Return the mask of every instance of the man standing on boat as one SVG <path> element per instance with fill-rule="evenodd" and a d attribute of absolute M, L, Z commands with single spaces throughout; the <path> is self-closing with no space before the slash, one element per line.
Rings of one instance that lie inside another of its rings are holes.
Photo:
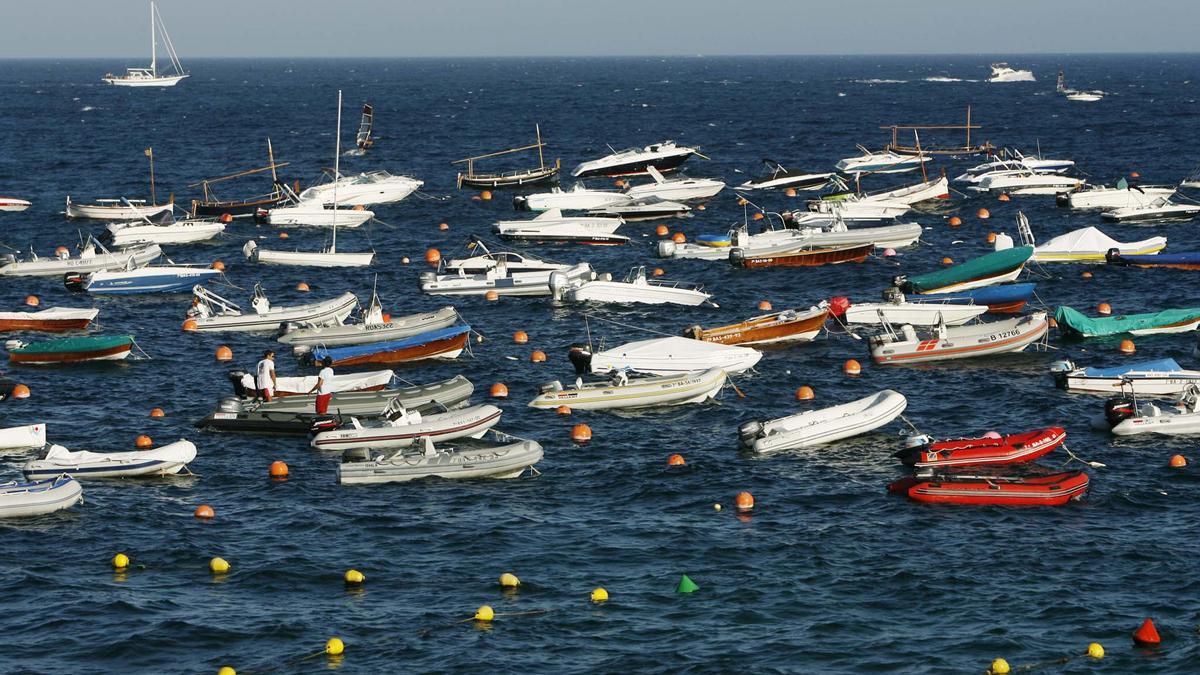
<path fill-rule="evenodd" d="M 333 394 L 333 381 L 334 374 L 332 369 L 333 359 L 327 355 L 322 361 L 323 368 L 319 371 L 316 385 L 309 393 L 316 392 L 315 406 L 317 414 L 326 414 Z"/>
<path fill-rule="evenodd" d="M 265 401 L 271 401 L 277 383 L 274 360 L 275 352 L 269 349 L 264 352 L 263 358 L 258 363 L 256 367 L 256 387 L 259 398 Z"/>

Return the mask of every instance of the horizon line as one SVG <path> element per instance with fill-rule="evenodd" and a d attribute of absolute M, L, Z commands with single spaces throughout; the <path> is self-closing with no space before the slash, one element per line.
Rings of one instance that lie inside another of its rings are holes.
<path fill-rule="evenodd" d="M 439 55 L 331 55 L 320 56 L 302 55 L 212 55 L 190 56 L 189 60 L 229 61 L 250 59 L 261 60 L 379 60 L 396 59 L 431 60 L 521 59 L 648 59 L 757 58 L 905 57 L 985 57 L 1042 56 L 1157 56 L 1171 55 L 1187 56 L 1200 54 L 1200 50 L 1188 51 L 1164 50 L 1160 51 L 1085 51 L 1063 52 L 930 52 L 896 53 L 767 53 L 627 54 L 569 54 Z M 0 61 L 97 60 L 108 59 L 145 59 L 145 54 L 120 56 L 102 55 L 74 56 L 0 56 Z"/>

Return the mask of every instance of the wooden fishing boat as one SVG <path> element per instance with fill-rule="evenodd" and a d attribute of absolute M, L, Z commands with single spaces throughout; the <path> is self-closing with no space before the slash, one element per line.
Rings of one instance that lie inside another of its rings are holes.
<path fill-rule="evenodd" d="M 788 252 L 746 256 L 740 248 L 735 248 L 730 251 L 729 260 L 732 265 L 751 269 L 769 267 L 798 267 L 817 266 L 850 262 L 862 263 L 874 249 L 874 243 L 827 247 L 811 247 Z"/>
<path fill-rule="evenodd" d="M 402 339 L 362 345 L 329 348 L 319 347 L 309 352 L 306 360 L 314 364 L 321 363 L 326 356 L 332 359 L 334 366 L 345 366 L 369 364 L 394 364 L 433 359 L 453 359 L 458 357 L 467 346 L 471 329 L 469 325 L 462 325 L 430 331 Z"/>
<path fill-rule="evenodd" d="M 966 474 L 948 473 L 906 477 L 888 485 L 889 492 L 903 494 L 916 501 L 931 503 L 946 503 L 972 505 L 1035 506 L 1057 506 L 1084 497 L 1089 485 L 1089 476 L 1082 471 L 1023 476 L 983 473 Z"/>
<path fill-rule="evenodd" d="M 69 219 L 86 219 L 128 221 L 154 217 L 174 210 L 174 195 L 171 195 L 166 204 L 156 204 L 153 148 L 147 148 L 142 152 L 149 160 L 150 199 L 148 204 L 145 200 L 133 200 L 122 197 L 118 198 L 98 199 L 95 204 L 79 204 L 72 201 L 70 194 L 66 198 L 65 216 Z"/>
<path fill-rule="evenodd" d="M 823 301 L 820 305 L 812 307 L 807 310 L 790 309 L 750 318 L 737 323 L 705 329 L 698 325 L 692 326 L 684 331 L 684 336 L 707 342 L 732 345 L 752 345 L 791 342 L 811 341 L 820 333 L 829 314 L 829 305 Z"/>
<path fill-rule="evenodd" d="M 96 335 L 74 337 L 44 342 L 26 344 L 19 341 L 9 341 L 7 346 L 10 362 L 28 365 L 37 365 L 91 361 L 102 361 L 123 360 L 129 356 L 134 341 L 132 335 L 120 335 L 112 336 Z"/>
<path fill-rule="evenodd" d="M 1014 280 L 1020 273 L 1034 252 L 1034 246 L 1025 245 L 997 251 L 945 269 L 912 277 L 902 275 L 895 277 L 893 284 L 906 293 L 928 294 L 933 293 L 953 293 L 1002 283 Z"/>
<path fill-rule="evenodd" d="M 221 217 L 227 215 L 232 218 L 253 217 L 261 209 L 269 210 L 282 202 L 284 197 L 281 190 L 276 169 L 287 166 L 288 162 L 275 163 L 271 141 L 267 139 L 269 161 L 267 166 L 251 169 L 190 184 L 188 188 L 201 187 L 203 191 L 203 199 L 195 199 L 191 201 L 191 217 Z M 224 200 L 217 198 L 210 188 L 212 184 L 219 183 L 261 173 L 271 171 L 272 190 L 269 194 L 237 200 Z"/>
<path fill-rule="evenodd" d="M 1067 432 L 1061 427 L 1051 427 L 1013 435 L 933 441 L 924 435 L 911 437 L 911 444 L 895 454 L 905 466 L 940 468 L 1021 463 L 1031 461 L 1051 452 L 1065 441 Z"/>
<path fill-rule="evenodd" d="M 100 309 L 90 308 L 48 308 L 43 310 L 28 312 L 0 312 L 0 332 L 24 331 L 61 332 L 86 329 L 99 313 Z"/>
<path fill-rule="evenodd" d="M 1200 327 L 1200 307 L 1183 309 L 1171 309 L 1154 312 L 1104 317 L 1088 317 L 1068 306 L 1061 306 L 1056 309 L 1054 317 L 1058 324 L 1059 330 L 1065 335 L 1081 338 L 1099 337 L 1124 333 L 1135 335 L 1145 335 L 1190 332 Z"/>
<path fill-rule="evenodd" d="M 457 183 L 459 188 L 468 187 L 484 189 L 509 188 L 543 184 L 556 181 L 560 166 L 560 160 L 555 160 L 553 165 L 546 165 L 543 153 L 545 145 L 540 136 L 540 126 L 535 126 L 536 138 L 535 144 L 455 160 L 452 164 L 466 164 L 466 171 L 458 174 Z M 513 154 L 527 151 L 537 149 L 539 162 L 539 167 L 499 173 L 480 173 L 475 171 L 475 162 L 479 160 Z"/>
<path fill-rule="evenodd" d="M 961 125 L 887 125 L 879 128 L 892 131 L 892 142 L 884 149 L 902 155 L 968 155 L 990 153 L 995 150 L 995 146 L 986 141 L 981 144 L 971 144 L 971 131 L 983 127 L 971 124 L 971 106 L 967 106 L 966 123 Z M 965 132 L 965 140 L 962 146 L 923 145 L 918 142 L 912 146 L 903 145 L 898 139 L 901 130 L 906 131 L 934 131 L 961 130 Z"/>

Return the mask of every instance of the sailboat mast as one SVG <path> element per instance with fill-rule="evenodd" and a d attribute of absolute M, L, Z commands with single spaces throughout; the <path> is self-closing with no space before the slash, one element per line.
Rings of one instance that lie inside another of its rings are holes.
<path fill-rule="evenodd" d="M 151 196 L 151 206 L 156 205 L 154 170 L 153 152 L 152 147 L 146 149 L 145 153 L 149 159 L 149 169 Z"/>
<path fill-rule="evenodd" d="M 151 32 L 152 54 L 151 62 L 150 66 L 152 75 L 157 78 L 156 57 L 156 45 L 157 47 L 155 24 L 155 6 L 154 2 L 150 2 L 150 24 Z"/>
<path fill-rule="evenodd" d="M 540 135 L 540 125 L 535 124 L 535 130 L 539 156 L 539 168 L 544 168 L 544 163 L 542 141 Z"/>
<path fill-rule="evenodd" d="M 966 130 L 966 148 L 970 149 L 971 145 L 971 139 L 970 141 L 971 131 L 971 107 L 969 104 L 967 107 Z"/>
<path fill-rule="evenodd" d="M 332 242 L 330 250 L 331 253 L 336 253 L 337 217 L 338 207 L 337 193 L 340 176 L 340 138 L 342 103 L 342 91 L 338 89 L 337 132 L 335 135 L 335 166 L 333 192 L 333 227 Z"/>

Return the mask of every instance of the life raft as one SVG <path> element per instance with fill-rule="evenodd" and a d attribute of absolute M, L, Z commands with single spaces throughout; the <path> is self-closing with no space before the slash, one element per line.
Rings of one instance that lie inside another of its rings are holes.
<path fill-rule="evenodd" d="M 1031 461 L 1051 452 L 1066 440 L 1066 431 L 1061 427 L 1051 427 L 1023 433 L 996 437 L 965 438 L 930 442 L 903 449 L 895 454 L 904 465 L 920 468 L 943 468 L 984 465 L 1011 464 Z"/>
<path fill-rule="evenodd" d="M 918 502 L 978 505 L 1029 506 L 1057 506 L 1084 497 L 1089 485 L 1089 476 L 1081 471 L 1024 476 L 950 474 L 916 475 L 895 481 L 888 486 L 890 492 L 903 494 Z"/>

